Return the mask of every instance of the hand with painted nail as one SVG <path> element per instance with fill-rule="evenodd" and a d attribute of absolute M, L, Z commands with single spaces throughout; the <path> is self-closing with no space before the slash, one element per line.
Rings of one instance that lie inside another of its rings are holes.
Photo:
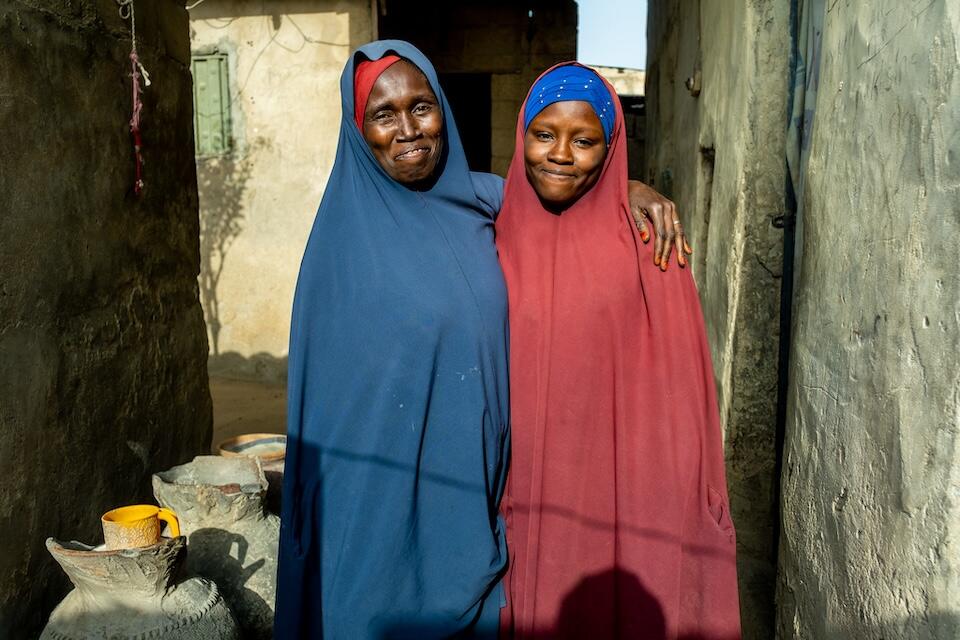
<path fill-rule="evenodd" d="M 643 182 L 630 179 L 628 189 L 631 211 L 643 242 L 649 242 L 650 236 L 647 226 L 647 217 L 653 224 L 656 235 L 654 253 L 654 263 L 664 271 L 668 268 L 670 254 L 675 247 L 678 264 L 682 267 L 686 266 L 686 256 L 693 252 L 687 241 L 674 203 Z"/>

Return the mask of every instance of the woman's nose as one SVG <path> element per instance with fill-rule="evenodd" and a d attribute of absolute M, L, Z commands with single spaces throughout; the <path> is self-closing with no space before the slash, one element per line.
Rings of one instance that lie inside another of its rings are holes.
<path fill-rule="evenodd" d="M 547 156 L 548 161 L 558 164 L 573 164 L 573 156 L 569 145 L 558 142 L 550 147 Z"/>
<path fill-rule="evenodd" d="M 411 140 L 416 138 L 418 134 L 418 124 L 412 114 L 406 113 L 401 113 L 398 122 L 398 140 Z"/>

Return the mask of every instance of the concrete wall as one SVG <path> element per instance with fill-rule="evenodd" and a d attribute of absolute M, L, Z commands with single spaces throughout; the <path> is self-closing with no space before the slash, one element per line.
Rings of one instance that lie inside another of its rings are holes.
<path fill-rule="evenodd" d="M 203 54 L 216 50 L 228 53 L 235 151 L 226 157 L 198 160 L 201 219 L 202 292 L 208 325 L 219 328 L 211 372 L 271 379 L 284 377 L 292 299 L 303 250 L 335 156 L 341 116 L 339 78 L 351 49 L 374 38 L 370 0 L 275 0 L 269 3 L 251 0 L 208 0 L 191 11 L 192 50 Z"/>
<path fill-rule="evenodd" d="M 0 638 L 36 638 L 50 611 L 69 586 L 65 576 L 43 547 L 46 536 L 94 542 L 102 539 L 99 515 L 114 506 L 151 499 L 150 473 L 190 459 L 209 445 L 211 412 L 206 370 L 206 343 L 196 280 L 199 266 L 196 181 L 193 161 L 187 13 L 172 0 L 136 3 L 140 56 L 154 83 L 146 91 L 142 116 L 146 190 L 139 199 L 131 193 L 135 173 L 129 127 L 131 103 L 128 25 L 121 21 L 114 0 L 0 1 L 0 255 L 0 535 Z"/>
<path fill-rule="evenodd" d="M 614 67 L 590 65 L 608 81 L 612 84 L 619 95 L 640 96 L 645 95 L 645 87 L 646 75 L 644 70 L 619 67 Z"/>
<path fill-rule="evenodd" d="M 775 429 L 779 295 L 782 254 L 782 232 L 770 226 L 773 218 L 784 213 L 784 150 L 789 40 L 789 2 L 688 2 L 684 0 L 651 0 L 648 24 L 648 53 L 646 99 L 647 141 L 647 180 L 676 202 L 694 250 L 691 261 L 701 296 L 714 363 L 725 442 L 732 515 L 737 527 L 741 604 L 744 638 L 771 638 L 774 624 L 775 546 Z M 697 97 L 684 86 L 688 77 L 700 83 Z"/>
<path fill-rule="evenodd" d="M 803 261 L 797 285 L 789 416 L 784 473 L 779 631 L 783 638 L 955 639 L 960 636 L 960 300 L 958 239 L 960 235 L 960 4 L 949 0 L 915 3 L 828 2 L 823 35 L 821 74 L 805 193 Z"/>
<path fill-rule="evenodd" d="M 645 96 L 645 85 L 646 75 L 643 70 L 616 67 L 594 66 L 592 67 L 612 84 L 620 98 L 624 113 L 624 125 L 626 134 L 628 161 L 628 175 L 630 179 L 644 180 L 646 151 L 645 139 L 646 133 Z"/>

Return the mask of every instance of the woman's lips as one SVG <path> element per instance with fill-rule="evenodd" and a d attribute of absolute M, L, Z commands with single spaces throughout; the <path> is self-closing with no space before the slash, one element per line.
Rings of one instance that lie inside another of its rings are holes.
<path fill-rule="evenodd" d="M 576 177 L 574 174 L 566 173 L 548 169 L 541 169 L 541 172 L 546 176 L 551 179 L 563 181 L 574 179 Z"/>
<path fill-rule="evenodd" d="M 402 161 L 417 160 L 422 156 L 427 154 L 431 150 L 427 147 L 418 147 L 395 155 L 394 159 L 397 161 Z"/>

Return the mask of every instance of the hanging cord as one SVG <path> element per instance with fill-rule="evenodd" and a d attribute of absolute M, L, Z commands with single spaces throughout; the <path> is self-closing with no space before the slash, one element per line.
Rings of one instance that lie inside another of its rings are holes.
<path fill-rule="evenodd" d="M 141 79 L 145 87 L 149 87 L 151 83 L 147 71 L 140 62 L 137 51 L 136 28 L 134 0 L 116 0 L 121 18 L 125 20 L 129 19 L 131 24 L 131 51 L 129 57 L 131 64 L 132 92 L 132 114 L 129 123 L 130 130 L 133 138 L 136 164 L 136 179 L 134 185 L 134 193 L 139 196 L 144 187 L 143 172 L 142 141 L 140 126 L 140 120 L 142 107 L 141 92 L 142 94 Z"/>

